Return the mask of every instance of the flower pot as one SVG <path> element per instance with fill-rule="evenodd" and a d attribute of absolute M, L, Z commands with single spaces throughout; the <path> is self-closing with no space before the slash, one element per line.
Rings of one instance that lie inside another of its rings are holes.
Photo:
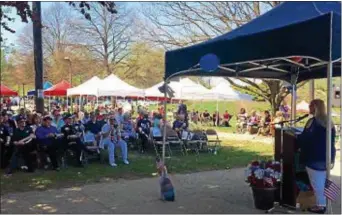
<path fill-rule="evenodd" d="M 272 208 L 275 201 L 277 201 L 277 194 L 279 189 L 277 187 L 275 188 L 260 188 L 252 187 L 254 205 L 256 209 L 264 210 L 268 210 Z"/>

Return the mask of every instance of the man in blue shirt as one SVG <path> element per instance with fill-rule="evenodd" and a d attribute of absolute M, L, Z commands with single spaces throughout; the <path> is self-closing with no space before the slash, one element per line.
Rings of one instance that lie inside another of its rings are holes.
<path fill-rule="evenodd" d="M 98 121 L 97 122 L 96 115 L 93 113 L 91 113 L 90 116 L 90 120 L 85 126 L 91 133 L 95 135 L 96 140 L 99 141 L 100 138 L 101 126 Z"/>
<path fill-rule="evenodd" d="M 112 167 L 116 167 L 117 165 L 115 162 L 115 146 L 117 145 L 121 147 L 122 156 L 124 164 L 128 165 L 129 163 L 127 158 L 128 154 L 127 149 L 127 143 L 123 140 L 121 138 L 121 133 L 117 126 L 115 121 L 115 117 L 110 117 L 109 121 L 110 122 L 105 124 L 102 128 L 101 132 L 102 136 L 102 140 L 99 147 L 103 149 L 106 145 L 107 146 L 109 155 L 109 163 Z"/>
<path fill-rule="evenodd" d="M 59 137 L 57 128 L 51 125 L 53 119 L 49 116 L 45 116 L 43 119 L 42 126 L 38 127 L 35 132 L 36 136 L 40 149 L 46 152 L 49 156 L 54 170 L 58 171 L 59 169 L 57 161 L 57 156 L 58 144 L 55 139 Z"/>

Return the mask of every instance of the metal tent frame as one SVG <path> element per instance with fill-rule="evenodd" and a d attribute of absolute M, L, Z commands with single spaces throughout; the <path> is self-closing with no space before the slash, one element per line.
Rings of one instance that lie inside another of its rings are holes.
<path fill-rule="evenodd" d="M 332 111 L 332 76 L 336 77 L 341 76 L 341 90 L 342 88 L 341 57 L 333 61 L 332 57 L 333 41 L 333 18 L 334 13 L 330 11 L 329 44 L 328 60 L 324 60 L 309 56 L 301 55 L 254 60 L 220 65 L 218 67 L 219 72 L 210 72 L 204 73 L 199 64 L 197 64 L 189 69 L 177 72 L 164 79 L 164 109 L 167 110 L 167 104 L 166 100 L 167 96 L 166 90 L 168 82 L 173 78 L 180 76 L 190 75 L 203 76 L 218 76 L 235 77 L 269 79 L 277 79 L 290 81 L 293 89 L 292 100 L 292 118 L 294 118 L 296 111 L 295 109 L 296 105 L 296 83 L 302 81 L 312 79 L 322 78 L 322 71 L 327 69 L 327 111 L 328 119 L 326 128 L 327 130 L 326 143 L 326 150 L 327 180 L 330 176 L 331 149 Z M 162 153 L 163 162 L 165 162 L 166 125 L 164 122 L 163 148 Z M 327 198 L 327 211 L 330 212 L 330 205 Z M 293 58 L 298 58 L 302 58 L 302 62 L 298 62 Z M 341 111 L 341 120 L 340 124 L 342 125 L 342 108 Z M 319 76 L 314 72 L 320 70 Z M 166 123 L 166 116 L 164 116 L 164 120 Z M 342 106 L 342 98 L 341 100 L 341 108 Z"/>

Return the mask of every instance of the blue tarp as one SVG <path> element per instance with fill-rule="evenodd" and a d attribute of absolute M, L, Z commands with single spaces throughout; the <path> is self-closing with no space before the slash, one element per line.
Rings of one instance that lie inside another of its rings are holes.
<path fill-rule="evenodd" d="M 43 86 L 43 90 L 45 90 L 52 87 L 53 85 L 51 82 L 47 81 L 46 81 Z M 27 92 L 27 95 L 30 96 L 34 96 L 35 94 L 35 90 L 31 90 Z"/>
<path fill-rule="evenodd" d="M 329 61 L 330 35 L 332 35 L 332 60 L 341 59 L 341 2 L 285 2 L 248 23 L 230 32 L 207 41 L 191 46 L 166 52 L 165 59 L 165 79 L 172 76 L 181 75 L 210 76 L 237 76 L 236 71 L 248 69 L 248 62 L 267 59 L 269 60 L 297 56 L 301 56 L 305 58 L 312 57 L 306 62 L 309 64 L 317 64 L 317 61 Z M 277 68 L 288 71 L 288 73 L 279 72 L 265 68 L 256 71 L 244 72 L 238 75 L 241 77 L 274 78 L 289 81 L 291 76 L 293 65 L 285 61 L 280 66 L 278 62 Z M 198 65 L 203 56 L 211 53 L 215 54 L 220 60 L 221 65 L 235 65 L 228 70 L 219 69 L 214 72 L 207 72 L 202 70 Z M 322 78 L 326 77 L 326 63 L 325 65 L 312 67 L 309 71 L 307 68 L 300 68 L 298 81 L 316 78 Z M 341 75 L 341 65 L 338 61 L 334 66 L 334 76 Z M 233 64 L 247 62 L 244 64 Z M 332 24 L 332 32 L 330 27 Z"/>

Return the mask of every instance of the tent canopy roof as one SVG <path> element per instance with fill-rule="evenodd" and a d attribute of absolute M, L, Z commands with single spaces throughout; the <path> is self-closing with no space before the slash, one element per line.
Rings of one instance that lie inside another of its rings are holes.
<path fill-rule="evenodd" d="M 17 92 L 12 90 L 6 86 L 4 85 L 0 85 L 0 95 L 3 96 L 18 96 L 18 93 Z"/>
<path fill-rule="evenodd" d="M 127 97 L 125 96 L 138 97 L 144 97 L 144 90 L 135 87 L 130 85 L 119 78 L 113 74 L 112 74 L 107 77 L 101 82 L 101 86 L 99 88 L 99 96 L 120 96 Z"/>
<path fill-rule="evenodd" d="M 76 95 L 86 95 L 97 96 L 98 92 L 98 89 L 102 80 L 96 76 L 95 76 L 90 79 L 76 87 L 68 89 L 67 91 L 67 95 L 69 96 Z"/>
<path fill-rule="evenodd" d="M 43 86 L 43 90 L 45 90 L 51 88 L 53 85 L 51 82 L 47 81 L 45 82 L 44 82 Z M 34 96 L 35 94 L 35 89 L 31 89 L 33 90 L 29 90 L 27 93 L 28 96 Z"/>
<path fill-rule="evenodd" d="M 44 91 L 44 95 L 53 96 L 66 96 L 67 94 L 67 89 L 71 87 L 70 83 L 64 80 L 62 80 L 62 81 L 58 83 L 50 88 Z"/>
<path fill-rule="evenodd" d="M 341 58 L 341 4 L 338 2 L 284 2 L 273 9 L 244 25 L 230 32 L 210 40 L 188 47 L 166 52 L 165 59 L 166 66 L 165 79 L 181 75 L 208 76 L 233 76 L 278 79 L 290 81 L 292 74 L 298 74 L 298 81 L 301 81 L 314 78 L 322 78 L 326 77 L 326 65 L 329 60 L 330 46 L 330 35 L 332 38 L 332 60 L 335 61 L 333 71 L 333 76 L 337 76 L 341 74 L 341 63 L 337 60 Z M 202 57 L 208 54 L 214 54 L 220 59 L 220 67 L 214 72 L 208 72 L 201 69 L 199 63 Z M 297 55 L 301 58 L 294 59 Z"/>

